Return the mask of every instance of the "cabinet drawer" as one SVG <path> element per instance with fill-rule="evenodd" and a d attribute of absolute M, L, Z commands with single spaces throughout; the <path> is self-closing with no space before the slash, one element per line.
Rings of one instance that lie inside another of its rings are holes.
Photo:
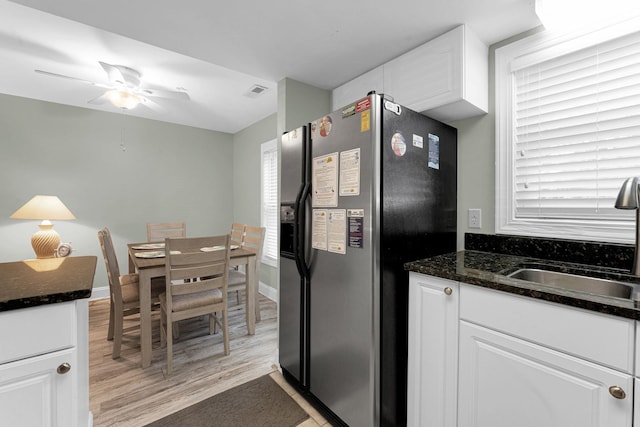
<path fill-rule="evenodd" d="M 0 351 L 0 364 L 75 346 L 77 322 L 75 307 L 75 301 L 67 302 L 7 311 L 0 313 Z"/>
<path fill-rule="evenodd" d="M 635 326 L 632 320 L 520 296 L 470 285 L 460 284 L 460 318 L 476 324 L 480 325 L 548 347 L 633 374 L 634 364 L 634 350 Z"/>

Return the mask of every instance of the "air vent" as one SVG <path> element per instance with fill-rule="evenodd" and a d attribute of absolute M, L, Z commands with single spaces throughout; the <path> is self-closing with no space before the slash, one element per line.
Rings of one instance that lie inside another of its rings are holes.
<path fill-rule="evenodd" d="M 244 95 L 251 98 L 255 98 L 259 96 L 269 89 L 268 88 L 264 86 L 256 84 L 251 87 Z"/>

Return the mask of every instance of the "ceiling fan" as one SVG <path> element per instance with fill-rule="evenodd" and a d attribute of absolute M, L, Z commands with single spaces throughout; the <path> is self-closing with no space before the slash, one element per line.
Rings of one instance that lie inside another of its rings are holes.
<path fill-rule="evenodd" d="M 141 74 L 134 69 L 121 65 L 114 65 L 99 61 L 99 63 L 107 74 L 108 78 L 108 83 L 101 83 L 41 70 L 35 70 L 35 72 L 51 76 L 56 77 L 79 81 L 94 86 L 107 89 L 102 95 L 88 101 L 89 104 L 99 105 L 111 102 L 114 106 L 124 109 L 131 109 L 141 104 L 153 109 L 160 107 L 152 98 L 161 98 L 177 100 L 190 100 L 189 96 L 186 92 L 142 87 L 140 85 Z"/>

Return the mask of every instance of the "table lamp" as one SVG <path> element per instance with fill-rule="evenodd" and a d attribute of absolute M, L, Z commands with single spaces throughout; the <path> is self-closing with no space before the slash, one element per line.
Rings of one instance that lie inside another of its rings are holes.
<path fill-rule="evenodd" d="M 43 220 L 39 225 L 39 231 L 32 235 L 31 242 L 32 246 L 37 258 L 53 258 L 60 241 L 60 236 L 53 228 L 52 220 L 73 220 L 75 217 L 57 196 L 51 196 L 37 195 L 10 216 L 10 218 L 17 219 Z"/>

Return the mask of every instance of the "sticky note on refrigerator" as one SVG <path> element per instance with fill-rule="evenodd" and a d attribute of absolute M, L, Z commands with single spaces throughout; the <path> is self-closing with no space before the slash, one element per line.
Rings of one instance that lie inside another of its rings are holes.
<path fill-rule="evenodd" d="M 435 169 L 439 169 L 439 137 L 436 135 L 428 134 L 429 148 L 429 152 L 428 167 Z"/>

